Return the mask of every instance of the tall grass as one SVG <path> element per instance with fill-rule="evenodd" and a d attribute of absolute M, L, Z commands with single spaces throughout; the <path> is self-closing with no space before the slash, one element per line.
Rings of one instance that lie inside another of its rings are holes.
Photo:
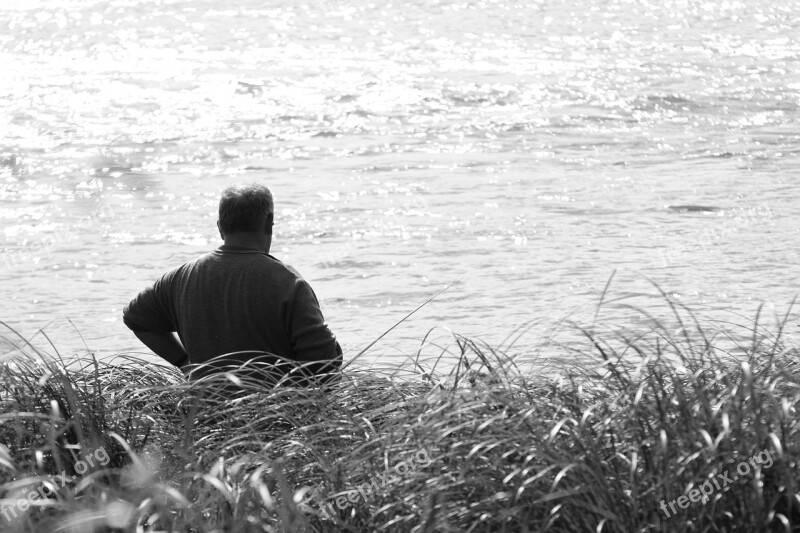
<path fill-rule="evenodd" d="M 129 356 L 101 363 L 89 357 L 64 359 L 32 346 L 9 331 L 0 368 L 0 510 L 10 508 L 55 475 L 66 472 L 77 477 L 7 520 L 0 513 L 0 530 L 64 532 L 137 531 L 284 531 L 515 532 L 800 531 L 800 499 L 798 495 L 798 401 L 800 397 L 799 351 L 787 338 L 788 315 L 769 328 L 758 321 L 721 332 L 702 326 L 698 317 L 666 300 L 671 319 L 657 319 L 642 311 L 636 329 L 603 330 L 600 323 L 578 328 L 587 344 L 549 347 L 578 361 L 555 376 L 541 376 L 498 350 L 456 334 L 446 346 L 427 336 L 403 375 L 396 369 L 350 365 L 340 382 L 323 389 L 263 388 L 227 372 L 190 384 L 176 371 Z M 762 452 L 774 459 L 772 466 L 755 465 L 735 482 L 713 491 L 706 503 L 695 502 L 665 514 L 663 506 Z M 109 463 L 76 476 L 76 462 L 100 446 L 108 452 Z M 236 381 L 243 393 L 225 398 L 217 392 Z M 372 481 L 370 491 L 354 492 Z"/>

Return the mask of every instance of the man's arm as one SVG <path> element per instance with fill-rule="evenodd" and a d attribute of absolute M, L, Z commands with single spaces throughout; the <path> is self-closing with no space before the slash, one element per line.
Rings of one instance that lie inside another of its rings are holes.
<path fill-rule="evenodd" d="M 180 342 L 172 332 L 157 332 L 133 331 L 137 338 L 156 354 L 170 363 L 179 368 L 188 362 L 188 355 Z"/>
<path fill-rule="evenodd" d="M 317 375 L 327 375 L 328 381 L 339 373 L 343 360 L 341 347 L 325 322 L 316 296 L 308 283 L 301 279 L 298 283 L 292 304 L 290 312 L 289 330 L 295 360 L 303 366 L 306 374 Z"/>
<path fill-rule="evenodd" d="M 171 280 L 169 273 L 138 294 L 123 310 L 123 320 L 127 327 L 133 331 L 137 338 L 157 355 L 173 365 L 180 367 L 188 361 L 188 355 L 183 346 L 173 333 L 176 329 L 169 311 L 169 302 L 167 286 Z"/>

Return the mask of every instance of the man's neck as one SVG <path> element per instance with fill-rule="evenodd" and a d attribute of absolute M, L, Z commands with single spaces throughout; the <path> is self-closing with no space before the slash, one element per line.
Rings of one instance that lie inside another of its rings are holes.
<path fill-rule="evenodd" d="M 264 233 L 250 232 L 237 232 L 237 233 L 226 235 L 223 242 L 227 245 L 255 248 L 267 254 L 269 253 L 271 242 L 271 237 Z"/>

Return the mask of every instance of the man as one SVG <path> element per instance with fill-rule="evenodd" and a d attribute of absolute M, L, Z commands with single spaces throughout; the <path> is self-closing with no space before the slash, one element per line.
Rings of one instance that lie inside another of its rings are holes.
<path fill-rule="evenodd" d="M 261 369 L 268 368 L 276 381 L 287 373 L 286 360 L 302 365 L 302 370 L 292 369 L 291 375 L 299 374 L 303 379 L 288 382 L 307 386 L 306 379 L 313 375 L 330 375 L 342 366 L 342 350 L 325 322 L 314 292 L 297 271 L 270 255 L 274 210 L 272 195 L 266 186 L 255 184 L 230 187 L 224 190 L 219 205 L 218 229 L 224 244 L 215 250 L 168 272 L 130 302 L 123 312 L 123 321 L 147 347 L 175 366 L 199 369 L 190 373 L 190 378 L 202 377 L 221 367 L 246 363 L 247 368 L 258 362 Z"/>

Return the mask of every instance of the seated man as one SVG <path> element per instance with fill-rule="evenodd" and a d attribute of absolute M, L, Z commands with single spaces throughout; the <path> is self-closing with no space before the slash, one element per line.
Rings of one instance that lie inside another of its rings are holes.
<path fill-rule="evenodd" d="M 188 375 L 192 379 L 245 363 L 245 368 L 259 370 L 261 376 L 277 381 L 288 372 L 284 361 L 295 362 L 290 375 L 300 377 L 287 383 L 306 386 L 311 376 L 331 377 L 342 365 L 342 350 L 325 322 L 317 299 L 310 285 L 292 268 L 269 255 L 274 217 L 273 198 L 266 186 L 254 184 L 225 188 L 220 201 L 217 225 L 224 244 L 214 251 L 169 271 L 138 295 L 123 311 L 123 321 L 145 345 L 162 358 L 179 367 L 196 368 Z"/>

